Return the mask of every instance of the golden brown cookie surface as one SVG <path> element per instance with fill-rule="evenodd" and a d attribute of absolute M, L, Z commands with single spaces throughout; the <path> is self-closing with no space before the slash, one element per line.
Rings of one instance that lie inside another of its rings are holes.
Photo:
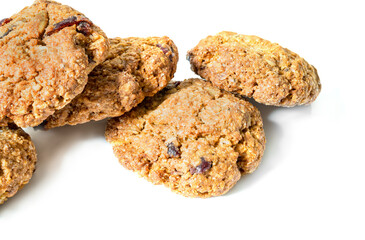
<path fill-rule="evenodd" d="M 37 158 L 35 148 L 30 138 L 30 136 L 21 129 L 12 124 L 8 127 L 0 127 L 0 204 L 4 203 L 7 199 L 11 197 L 26 184 L 28 183 L 35 169 L 36 160 Z"/>
<path fill-rule="evenodd" d="M 51 1 L 37 0 L 33 5 L 8 18 L 1 21 L 0 29 L 0 123 L 8 121 L 7 118 L 15 122 L 18 126 L 25 127 L 38 125 L 56 110 L 62 108 L 84 89 L 87 80 L 87 76 L 94 67 L 104 60 L 109 46 L 108 40 L 103 32 L 81 13 L 67 6 Z"/>
<path fill-rule="evenodd" d="M 189 197 L 199 197 L 203 198 L 222 195 L 232 188 L 242 175 L 253 172 L 259 164 L 264 151 L 265 139 L 261 117 L 259 111 L 250 103 L 215 87 L 210 83 L 200 79 L 190 79 L 180 83 L 172 83 L 165 89 L 158 93 L 154 97 L 145 99 L 141 104 L 130 112 L 120 117 L 109 120 L 106 132 L 106 139 L 112 144 L 115 154 L 123 166 L 138 173 L 145 178 L 155 184 L 163 184 L 176 192 Z"/>
<path fill-rule="evenodd" d="M 289 107 L 297 105 L 309 104 L 315 100 L 320 92 L 321 88 L 321 84 L 316 69 L 302 58 L 289 50 L 284 48 L 279 45 L 255 36 L 244 35 L 231 32 L 222 32 L 214 36 L 209 36 L 199 42 L 199 44 L 188 52 L 187 57 L 190 62 L 193 71 L 220 88 L 249 97 L 253 97 L 256 101 L 264 104 Z"/>
<path fill-rule="evenodd" d="M 167 37 L 150 37 L 148 38 L 117 38 L 111 39 L 111 49 L 105 62 L 96 67 L 89 75 L 89 79 L 84 91 L 69 104 L 62 109 L 57 111 L 45 121 L 45 128 L 52 128 L 62 126 L 67 124 L 72 125 L 83 123 L 93 120 L 100 120 L 109 117 L 114 117 L 119 116 L 130 110 L 142 101 L 146 96 L 152 96 L 165 87 L 172 78 L 175 72 L 178 59 L 178 50 L 174 43 Z"/>

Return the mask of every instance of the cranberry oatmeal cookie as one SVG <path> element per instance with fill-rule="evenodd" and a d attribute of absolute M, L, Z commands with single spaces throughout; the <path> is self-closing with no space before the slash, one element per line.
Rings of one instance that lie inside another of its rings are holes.
<path fill-rule="evenodd" d="M 129 111 L 143 100 L 146 96 L 152 96 L 165 87 L 173 77 L 176 69 L 178 58 L 178 50 L 173 41 L 166 37 L 133 38 L 115 38 L 110 40 L 111 44 L 111 49 L 105 62 L 96 67 L 89 75 L 89 79 L 84 91 L 69 104 L 56 112 L 46 120 L 44 127 L 48 129 L 65 125 L 73 125 L 87 122 L 93 120 L 100 120 L 109 117 L 117 117 Z"/>
<path fill-rule="evenodd" d="M 67 6 L 52 1 L 38 0 L 29 7 L 10 17 L 0 21 L 0 123 L 4 125 L 11 120 L 21 127 L 37 126 L 56 110 L 62 108 L 84 89 L 87 82 L 87 77 L 94 67 L 104 60 L 109 46 L 108 39 L 99 27 L 95 26 L 89 19 L 79 12 Z"/>
<path fill-rule="evenodd" d="M 11 197 L 26 184 L 29 182 L 35 169 L 36 160 L 37 158 L 35 148 L 28 134 L 13 124 L 11 124 L 7 127 L 0 127 L 0 204 L 4 203 L 7 199 Z"/>
<path fill-rule="evenodd" d="M 315 100 L 320 92 L 321 88 L 320 80 L 316 69 L 295 53 L 275 43 L 272 43 L 256 36 L 243 35 L 232 32 L 222 32 L 214 36 L 210 36 L 200 41 L 198 45 L 188 52 L 187 57 L 191 64 L 192 70 L 203 78 L 211 82 L 217 87 L 249 97 L 253 97 L 258 102 L 269 105 L 289 107 L 298 105 L 309 104 Z"/>
<path fill-rule="evenodd" d="M 145 178 L 155 184 L 163 184 L 178 193 L 188 197 L 199 197 L 204 198 L 222 195 L 232 188 L 242 175 L 253 172 L 258 166 L 263 155 L 265 144 L 265 139 L 261 116 L 259 112 L 252 104 L 229 93 L 212 86 L 209 82 L 199 79 L 190 79 L 183 82 L 171 83 L 168 87 L 153 97 L 147 99 L 132 111 L 118 118 L 110 119 L 106 130 L 106 140 L 112 144 L 115 155 L 123 166 L 138 173 Z"/>

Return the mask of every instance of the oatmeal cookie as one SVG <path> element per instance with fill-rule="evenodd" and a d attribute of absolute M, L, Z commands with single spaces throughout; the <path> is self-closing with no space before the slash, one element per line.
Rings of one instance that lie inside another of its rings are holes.
<path fill-rule="evenodd" d="M 110 40 L 111 44 L 111 48 L 108 56 L 105 62 L 96 67 L 89 75 L 89 79 L 84 91 L 69 104 L 57 111 L 45 121 L 44 128 L 48 129 L 65 125 L 73 125 L 87 122 L 93 120 L 100 120 L 109 117 L 117 117 L 129 111 L 143 100 L 146 96 L 152 96 L 165 87 L 172 78 L 175 72 L 178 59 L 178 51 L 173 41 L 166 37 L 133 38 L 115 38 Z"/>
<path fill-rule="evenodd" d="M 6 19 L 0 21 L 0 123 L 6 118 L 12 119 L 19 127 L 37 126 L 56 110 L 62 108 L 84 89 L 87 82 L 87 77 L 94 67 L 104 60 L 109 46 L 108 39 L 99 27 L 95 26 L 89 19 L 79 12 L 67 6 L 52 1 L 36 0 L 33 5 Z"/>
<path fill-rule="evenodd" d="M 114 152 L 120 162 L 125 168 L 135 171 L 154 184 L 163 184 L 178 193 L 188 197 L 199 197 L 204 198 L 222 195 L 232 188 L 242 175 L 253 172 L 258 166 L 263 155 L 265 144 L 265 139 L 262 120 L 259 112 L 252 104 L 229 93 L 215 87 L 210 83 L 200 79 L 190 79 L 183 82 L 170 83 L 167 88 L 158 93 L 154 97 L 145 99 L 141 104 L 131 111 L 118 118 L 109 119 L 105 135 L 108 142 L 112 144 Z"/>
<path fill-rule="evenodd" d="M 203 78 L 211 82 L 217 87 L 249 97 L 253 97 L 258 102 L 269 105 L 289 107 L 311 103 L 316 99 L 321 89 L 321 83 L 316 68 L 309 64 L 301 57 L 287 49 L 256 36 L 243 35 L 232 32 L 222 32 L 214 36 L 210 36 L 200 41 L 198 45 L 188 52 L 187 59 L 190 61 L 192 70 Z"/>
<path fill-rule="evenodd" d="M 4 203 L 7 199 L 11 197 L 26 184 L 29 182 L 35 169 L 36 160 L 37 158 L 35 148 L 28 134 L 13 124 L 11 124 L 7 127 L 0 127 L 0 204 Z"/>

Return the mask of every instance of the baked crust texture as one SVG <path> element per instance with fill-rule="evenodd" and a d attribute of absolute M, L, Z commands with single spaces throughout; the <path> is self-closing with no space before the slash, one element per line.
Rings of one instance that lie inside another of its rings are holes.
<path fill-rule="evenodd" d="M 120 117 L 109 119 L 105 135 L 108 142 L 112 144 L 115 155 L 123 166 L 128 169 L 136 172 L 154 184 L 163 184 L 175 192 L 188 197 L 199 197 L 204 198 L 222 195 L 232 188 L 242 175 L 253 172 L 258 166 L 264 153 L 265 139 L 262 120 L 259 111 L 250 103 L 214 86 L 210 83 L 201 79 L 189 79 L 182 82 L 174 82 L 152 98 L 148 98 L 136 108 Z"/>
<path fill-rule="evenodd" d="M 81 13 L 68 6 L 51 1 L 39 0 L 32 5 L 25 8 L 15 15 L 1 21 L 0 30 L 0 125 L 5 126 L 11 120 L 21 127 L 37 126 L 58 109 L 62 108 L 83 90 L 87 82 L 87 77 L 94 67 L 105 59 L 109 46 L 109 41 L 100 28 L 95 25 Z"/>
<path fill-rule="evenodd" d="M 209 36 L 199 42 L 199 44 L 188 52 L 187 57 L 191 64 L 191 69 L 203 78 L 211 82 L 218 87 L 248 97 L 253 97 L 257 102 L 269 105 L 288 107 L 312 103 L 317 97 L 321 90 L 321 83 L 316 68 L 309 64 L 297 54 L 279 45 L 255 36 L 244 35 L 231 32 L 222 32 L 214 36 Z"/>
<path fill-rule="evenodd" d="M 143 101 L 145 97 L 152 96 L 165 87 L 173 77 L 176 70 L 178 59 L 178 49 L 171 39 L 167 37 L 160 37 L 138 38 L 133 37 L 131 38 L 117 38 L 111 39 L 111 49 L 105 62 L 96 67 L 89 75 L 89 80 L 83 92 L 64 108 L 57 111 L 47 119 L 44 126 L 48 129 L 65 125 L 74 125 L 87 122 L 93 120 L 95 121 L 110 117 L 117 117 L 129 111 Z"/>
<path fill-rule="evenodd" d="M 11 124 L 7 127 L 0 127 L 0 204 L 2 204 L 9 198 L 15 195 L 23 186 L 29 182 L 35 169 L 36 159 L 37 161 L 36 151 L 29 135 L 13 124 Z"/>

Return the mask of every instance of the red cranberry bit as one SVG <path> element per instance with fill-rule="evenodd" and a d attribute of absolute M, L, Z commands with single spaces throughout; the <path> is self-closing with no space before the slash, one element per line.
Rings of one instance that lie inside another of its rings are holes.
<path fill-rule="evenodd" d="M 173 62 L 173 58 L 175 55 L 172 49 L 171 47 L 171 49 L 166 47 L 164 47 L 160 44 L 156 44 L 156 46 L 160 48 L 165 55 L 166 55 L 170 52 L 172 53 L 168 55 L 169 60 L 172 62 Z"/>
<path fill-rule="evenodd" d="M 167 54 L 169 51 L 169 49 L 165 47 L 164 47 L 160 44 L 155 45 L 162 50 L 164 54 Z"/>
<path fill-rule="evenodd" d="M 86 36 L 88 36 L 92 34 L 91 24 L 89 22 L 83 21 L 81 22 L 77 25 L 77 31 L 85 35 Z"/>
<path fill-rule="evenodd" d="M 168 144 L 167 147 L 168 148 L 167 152 L 169 156 L 174 157 L 180 157 L 180 151 L 172 142 Z"/>
<path fill-rule="evenodd" d="M 5 18 L 1 20 L 0 23 L 0 27 L 3 26 L 8 23 L 13 19 L 10 18 Z"/>
<path fill-rule="evenodd" d="M 91 28 L 92 22 L 86 18 L 82 18 L 78 20 L 76 16 L 72 16 L 72 17 L 66 19 L 58 23 L 54 24 L 54 25 L 53 29 L 47 32 L 45 36 L 49 36 L 57 32 L 63 30 L 61 29 L 75 25 L 79 26 L 78 27 L 78 31 L 86 35 L 90 35 L 91 33 Z"/>
<path fill-rule="evenodd" d="M 54 24 L 53 29 L 47 32 L 46 35 L 49 36 L 61 30 L 66 27 L 72 26 L 72 25 L 76 24 L 77 18 L 78 17 L 74 16 L 69 18 L 68 18 L 58 23 Z"/>
<path fill-rule="evenodd" d="M 203 174 L 207 172 L 207 171 L 211 169 L 212 165 L 212 163 L 207 161 L 206 161 L 204 157 L 201 157 L 201 163 L 196 167 L 191 167 L 190 169 L 190 173 L 193 174 Z"/>

